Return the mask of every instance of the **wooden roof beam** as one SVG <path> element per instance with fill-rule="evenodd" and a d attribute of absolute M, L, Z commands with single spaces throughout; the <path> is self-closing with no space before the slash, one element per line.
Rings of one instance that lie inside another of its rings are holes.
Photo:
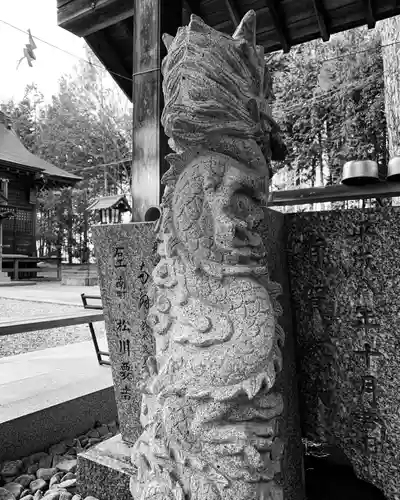
<path fill-rule="evenodd" d="M 329 30 L 327 24 L 327 18 L 325 10 L 323 5 L 322 0 L 313 0 L 313 4 L 315 13 L 317 19 L 322 40 L 325 42 L 329 41 L 330 35 Z"/>
<path fill-rule="evenodd" d="M 367 22 L 368 28 L 371 29 L 375 27 L 376 21 L 373 5 L 373 0 L 363 0 L 364 15 Z"/>
<path fill-rule="evenodd" d="M 95 32 L 99 31 L 133 16 L 133 6 L 131 0 L 82 0 L 64 1 L 58 0 L 58 6 L 57 13 L 59 26 L 81 37 L 85 37 L 90 35 Z"/>
<path fill-rule="evenodd" d="M 125 66 L 116 50 L 115 50 L 105 33 L 100 31 L 85 37 L 86 42 L 110 73 L 113 78 L 122 89 L 128 98 L 131 99 L 132 93 L 132 77 Z"/>
<path fill-rule="evenodd" d="M 233 24 L 235 29 L 236 29 L 239 24 L 241 20 L 241 17 L 235 0 L 225 0 L 226 7 L 229 14 L 229 16 Z"/>
<path fill-rule="evenodd" d="M 287 53 L 290 49 L 290 45 L 286 31 L 284 26 L 283 15 L 279 4 L 277 0 L 266 0 L 266 7 L 268 8 L 272 22 L 277 33 L 279 41 L 282 47 L 283 52 Z"/>

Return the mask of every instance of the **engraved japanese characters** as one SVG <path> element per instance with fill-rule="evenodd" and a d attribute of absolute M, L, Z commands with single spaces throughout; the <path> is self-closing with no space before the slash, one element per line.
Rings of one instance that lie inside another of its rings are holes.
<path fill-rule="evenodd" d="M 359 209 L 309 213 L 287 214 L 289 262 L 293 306 L 296 316 L 302 426 L 306 439 L 344 453 L 359 478 L 372 483 L 379 488 L 388 500 L 400 500 L 400 477 L 398 473 L 400 436 L 397 430 L 400 424 L 399 408 L 400 400 L 398 375 L 400 363 L 400 353 L 397 333 L 399 318 L 399 251 L 400 213 L 397 206 L 378 209 Z"/>
<path fill-rule="evenodd" d="M 149 300 L 147 294 L 147 285 L 154 267 L 158 262 L 154 224 L 146 222 L 137 224 L 111 224 L 97 225 L 92 228 L 99 274 L 99 281 L 104 312 L 108 346 L 120 427 L 121 436 L 124 441 L 133 445 L 142 432 L 140 422 L 141 396 L 140 381 L 146 368 L 145 359 L 155 351 L 154 339 L 146 320 L 149 307 Z"/>
<path fill-rule="evenodd" d="M 147 360 L 148 376 L 144 383 L 141 420 L 144 430 L 133 449 L 132 459 L 138 470 L 138 477 L 131 480 L 131 492 L 134 500 L 230 500 L 283 499 L 280 462 L 284 452 L 284 437 L 280 432 L 279 421 L 284 411 L 282 394 L 274 388 L 277 372 L 281 371 L 284 334 L 276 319 L 283 311 L 277 300 L 281 287 L 269 279 L 265 249 L 257 227 L 263 218 L 268 188 L 271 158 L 280 156 L 285 152 L 268 103 L 272 95 L 270 78 L 264 60 L 263 49 L 255 44 L 256 13 L 249 11 L 231 37 L 213 30 L 198 17 L 192 16 L 189 25 L 179 29 L 175 38 L 165 36 L 168 53 L 163 63 L 165 107 L 162 122 L 174 153 L 167 157 L 171 167 L 162 180 L 166 184 L 158 233 L 160 262 L 153 271 L 153 283 L 148 293 L 150 307 L 147 321 L 155 336 L 156 354 Z"/>

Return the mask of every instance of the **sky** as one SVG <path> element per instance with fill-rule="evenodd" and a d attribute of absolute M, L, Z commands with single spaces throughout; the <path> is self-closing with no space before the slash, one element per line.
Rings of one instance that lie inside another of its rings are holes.
<path fill-rule="evenodd" d="M 20 32 L 1 21 L 7 22 L 24 31 L 31 30 L 32 36 L 36 36 L 81 58 L 85 58 L 84 45 L 84 40 L 57 26 L 57 0 L 0 0 L 0 72 L 1 76 L 0 85 L 0 102 L 13 98 L 17 101 L 23 97 L 25 87 L 32 82 L 36 83 L 44 95 L 45 101 L 50 101 L 52 95 L 57 92 L 58 80 L 62 74 L 71 72 L 78 59 L 35 39 L 37 47 L 35 51 L 36 59 L 33 63 L 33 67 L 29 67 L 27 61 L 23 60 L 17 70 L 17 65 L 23 54 L 23 50 L 28 41 L 28 35 Z"/>

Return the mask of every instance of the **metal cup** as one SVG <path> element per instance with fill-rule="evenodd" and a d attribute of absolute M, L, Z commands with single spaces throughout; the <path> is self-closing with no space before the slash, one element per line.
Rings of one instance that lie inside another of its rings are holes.
<path fill-rule="evenodd" d="M 350 161 L 345 163 L 343 167 L 342 174 L 342 183 L 348 185 L 359 186 L 367 184 L 375 183 L 379 182 L 378 164 L 374 161 L 368 160 L 363 160 L 359 161 Z"/>
<path fill-rule="evenodd" d="M 400 181 L 400 157 L 393 157 L 389 162 L 388 164 L 387 181 L 396 182 Z"/>

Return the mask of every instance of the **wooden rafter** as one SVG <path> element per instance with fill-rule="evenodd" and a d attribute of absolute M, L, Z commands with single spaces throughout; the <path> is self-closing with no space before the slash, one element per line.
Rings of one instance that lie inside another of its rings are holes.
<path fill-rule="evenodd" d="M 329 40 L 330 36 L 329 30 L 327 24 L 327 18 L 325 10 L 323 4 L 322 0 L 313 0 L 313 4 L 315 13 L 317 19 L 322 40 L 326 42 L 327 41 Z"/>
<path fill-rule="evenodd" d="M 362 0 L 363 2 L 364 12 L 365 18 L 367 22 L 368 28 L 371 29 L 375 27 L 376 21 L 373 5 L 373 0 Z"/>
<path fill-rule="evenodd" d="M 200 0 L 184 0 L 184 2 L 183 2 L 192 15 L 193 14 L 194 14 L 200 17 L 202 17 L 202 13 L 200 5 Z"/>
<path fill-rule="evenodd" d="M 61 8 L 67 4 L 71 3 L 74 0 L 57 0 L 57 8 Z"/>
<path fill-rule="evenodd" d="M 229 14 L 229 16 L 235 28 L 238 26 L 241 20 L 241 17 L 235 0 L 225 0 L 226 7 Z"/>
<path fill-rule="evenodd" d="M 283 16 L 280 6 L 277 0 L 266 0 L 266 7 L 268 8 L 272 22 L 276 31 L 278 35 L 278 38 L 283 50 L 286 54 L 290 49 L 290 44 L 288 38 L 285 28 Z"/>

